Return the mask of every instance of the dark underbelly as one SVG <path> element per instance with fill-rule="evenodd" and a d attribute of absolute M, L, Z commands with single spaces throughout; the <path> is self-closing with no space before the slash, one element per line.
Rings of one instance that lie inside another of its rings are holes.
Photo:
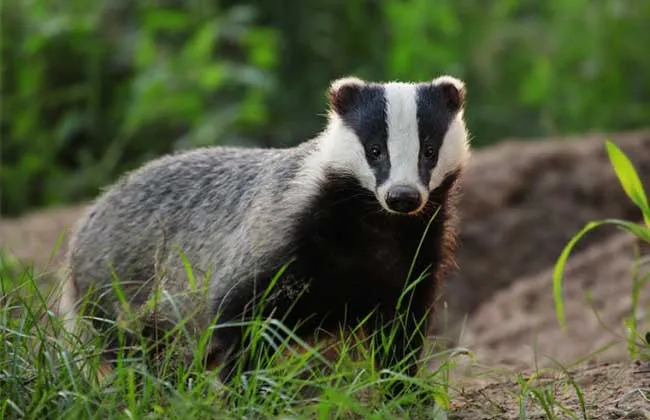
<path fill-rule="evenodd" d="M 355 322 L 377 309 L 391 313 L 407 284 L 428 269 L 436 269 L 439 262 L 444 215 L 444 209 L 432 220 L 433 210 L 418 216 L 405 216 L 390 214 L 382 210 L 372 193 L 363 189 L 355 179 L 332 175 L 331 179 L 323 184 L 321 193 L 296 221 L 290 251 L 281 251 L 277 264 L 281 265 L 294 258 L 277 285 L 277 293 L 269 306 L 275 316 L 285 319 L 285 323 L 292 325 L 309 320 L 307 329 L 320 322 L 335 328 L 341 321 Z M 428 295 L 436 280 L 428 276 L 412 293 Z M 434 193 L 430 198 L 432 203 L 444 201 Z M 433 209 L 438 206 L 431 204 L 428 208 Z M 411 279 L 407 278 L 412 267 Z"/>

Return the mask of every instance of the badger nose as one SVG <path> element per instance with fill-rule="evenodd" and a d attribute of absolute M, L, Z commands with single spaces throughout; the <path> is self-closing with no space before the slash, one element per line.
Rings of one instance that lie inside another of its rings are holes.
<path fill-rule="evenodd" d="M 386 198 L 386 203 L 391 210 L 401 213 L 408 213 L 414 211 L 420 207 L 421 199 L 419 191 L 413 187 L 402 185 L 398 185 L 390 188 L 387 193 Z"/>

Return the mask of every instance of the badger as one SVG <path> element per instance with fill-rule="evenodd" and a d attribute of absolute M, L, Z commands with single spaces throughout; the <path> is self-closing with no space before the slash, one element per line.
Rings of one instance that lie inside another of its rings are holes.
<path fill-rule="evenodd" d="M 205 360 L 218 361 L 220 381 L 227 383 L 239 372 L 252 369 L 243 324 L 261 307 L 262 317 L 277 319 L 304 338 L 317 331 L 334 333 L 364 320 L 377 337 L 391 329 L 394 339 L 378 353 L 377 366 L 390 371 L 405 359 L 407 375 L 415 375 L 442 280 L 454 262 L 459 180 L 470 153 L 469 136 L 464 119 L 466 89 L 463 81 L 447 74 L 425 82 L 373 82 L 350 76 L 334 80 L 327 89 L 328 108 L 326 125 L 319 134 L 290 148 L 214 146 L 182 151 L 159 157 L 124 175 L 98 197 L 74 226 L 65 263 L 66 272 L 59 309 L 73 330 L 81 299 L 96 290 L 92 302 L 99 319 L 118 321 L 127 307 L 140 311 L 141 331 L 167 331 L 182 321 L 187 330 L 197 335 L 209 330 L 210 342 L 205 351 Z M 112 291 L 116 281 L 122 292 L 121 300 Z"/>

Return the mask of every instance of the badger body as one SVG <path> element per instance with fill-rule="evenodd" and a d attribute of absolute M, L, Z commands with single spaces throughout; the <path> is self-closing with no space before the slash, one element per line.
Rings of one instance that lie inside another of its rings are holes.
<path fill-rule="evenodd" d="M 190 331 L 200 335 L 216 320 L 217 326 L 249 319 L 261 304 L 263 316 L 277 318 L 305 338 L 317 331 L 336 332 L 368 318 L 373 333 L 393 328 L 396 315 L 405 315 L 392 346 L 379 356 L 380 366 L 390 368 L 407 356 L 415 362 L 422 347 L 427 324 L 420 322 L 432 308 L 445 268 L 451 264 L 454 250 L 455 198 L 462 169 L 469 154 L 468 136 L 463 119 L 465 88 L 460 80 L 445 75 L 426 83 L 373 83 L 354 78 L 338 79 L 328 89 L 330 109 L 327 127 L 317 136 L 294 147 L 282 149 L 208 147 L 161 157 L 132 172 L 102 194 L 75 227 L 67 260 L 67 276 L 60 310 L 73 315 L 82 297 L 92 290 L 101 292 L 94 301 L 103 319 L 118 320 L 124 308 L 111 289 L 116 278 L 131 307 L 141 311 L 145 330 L 149 322 L 169 328 L 185 317 Z M 206 358 L 222 362 L 221 379 L 230 380 L 238 363 L 248 366 L 241 326 L 214 328 Z M 414 362 L 407 370 L 412 376 L 418 370 Z M 148 305 L 156 294 L 155 306 Z"/>

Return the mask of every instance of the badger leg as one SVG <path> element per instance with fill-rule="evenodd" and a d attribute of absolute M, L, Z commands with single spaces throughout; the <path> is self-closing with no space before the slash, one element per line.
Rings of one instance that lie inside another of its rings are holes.
<path fill-rule="evenodd" d="M 240 367 L 244 371 L 248 370 L 250 362 L 248 356 L 244 350 L 245 346 L 242 332 L 237 328 L 232 327 L 225 331 L 220 331 L 215 334 L 216 340 L 218 342 L 226 348 L 213 351 L 209 357 L 209 359 L 219 360 L 221 367 L 219 374 L 220 381 L 224 384 L 229 384 L 234 379 L 235 375 Z"/>
<path fill-rule="evenodd" d="M 409 311 L 400 312 L 383 311 L 378 315 L 380 324 L 374 337 L 375 345 L 379 356 L 377 363 L 379 370 L 383 369 L 413 377 L 417 375 L 419 364 L 419 359 L 422 353 L 427 322 L 427 308 L 425 302 L 413 302 Z M 393 398 L 409 389 L 408 381 L 396 380 L 388 391 L 388 397 Z M 385 373 L 381 375 L 385 377 L 389 375 Z"/>
<path fill-rule="evenodd" d="M 250 339 L 246 338 L 246 321 L 252 318 L 252 310 L 255 294 L 250 290 L 239 288 L 233 294 L 234 298 L 222 303 L 218 310 L 219 320 L 213 332 L 213 339 L 216 344 L 207 357 L 208 364 L 215 366 L 220 365 L 219 377 L 222 384 L 229 384 L 235 377 L 238 372 L 244 373 L 252 369 L 252 358 L 249 352 Z M 230 323 L 235 323 L 240 325 L 227 325 Z"/>
<path fill-rule="evenodd" d="M 62 322 L 63 331 L 66 335 L 63 339 L 63 344 L 66 349 L 71 352 L 75 352 L 75 346 L 88 344 L 92 338 L 90 331 L 82 325 L 79 319 L 81 315 L 77 308 L 80 298 L 76 282 L 67 268 L 60 271 L 59 276 L 62 280 L 60 286 L 60 294 L 58 299 L 56 311 Z M 105 357 L 101 357 L 95 374 L 100 383 L 110 374 L 113 369 L 110 363 Z M 92 375 L 90 369 L 86 366 L 83 371 L 89 379 Z M 78 338 L 75 341 L 74 337 Z"/>
<path fill-rule="evenodd" d="M 237 374 L 242 374 L 253 371 L 258 368 L 258 361 L 265 360 L 263 355 L 266 353 L 273 353 L 275 350 L 273 346 L 264 339 L 256 339 L 254 343 L 245 328 L 229 327 L 221 330 L 215 336 L 215 341 L 219 343 L 219 350 L 210 354 L 209 359 L 218 359 L 222 360 L 222 368 L 219 373 L 220 379 L 224 384 L 232 381 Z M 275 331 L 276 337 L 289 338 L 283 332 Z"/>

